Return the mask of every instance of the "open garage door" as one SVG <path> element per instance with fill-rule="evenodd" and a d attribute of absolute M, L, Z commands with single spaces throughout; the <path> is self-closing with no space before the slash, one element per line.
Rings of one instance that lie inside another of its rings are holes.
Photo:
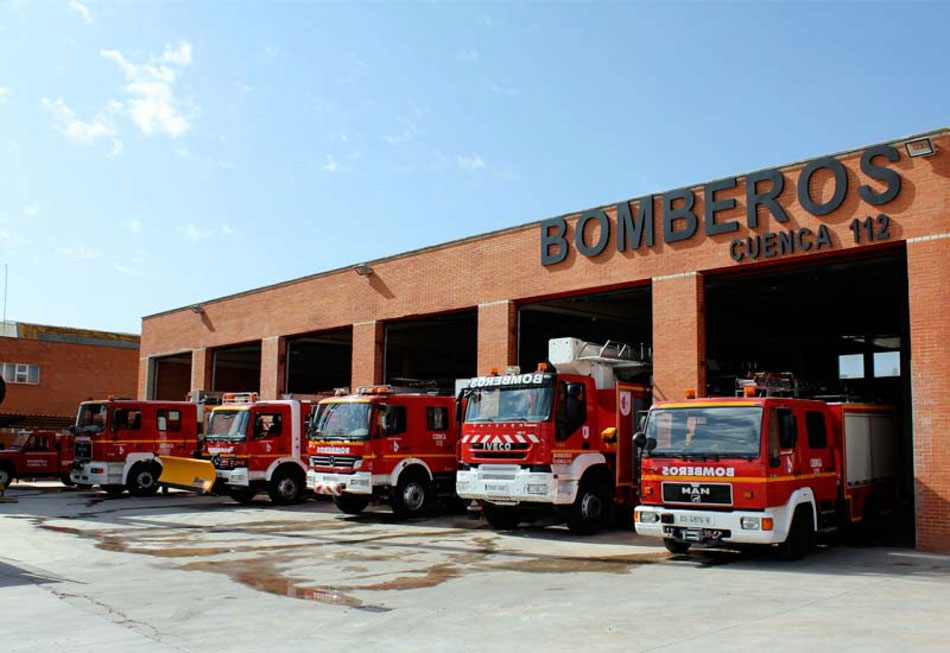
<path fill-rule="evenodd" d="M 332 394 L 335 388 L 350 386 L 352 365 L 352 328 L 347 328 L 333 331 L 296 336 L 287 339 L 286 392 L 295 395 L 319 395 Z"/>
<path fill-rule="evenodd" d="M 180 354 L 153 358 L 151 362 L 152 366 L 151 395 L 149 399 L 169 401 L 184 401 L 191 388 L 192 357 L 190 352 Z"/>
<path fill-rule="evenodd" d="M 463 311 L 416 319 L 392 322 L 387 322 L 385 326 L 385 361 L 384 378 L 386 383 L 398 386 L 432 383 L 443 391 L 454 392 L 455 379 L 475 376 L 477 366 L 477 311 Z"/>
<path fill-rule="evenodd" d="M 648 284 L 626 289 L 579 295 L 519 305 L 519 335 L 518 360 L 522 370 L 533 370 L 548 357 L 548 341 L 553 338 L 572 337 L 601 344 L 609 340 L 626 344 L 632 347 L 637 358 L 651 359 L 652 323 L 651 289 Z M 644 372 L 644 378 L 633 379 L 638 382 L 649 383 L 649 372 Z"/>
<path fill-rule="evenodd" d="M 736 380 L 755 372 L 791 372 L 797 381 L 801 396 L 874 402 L 898 407 L 902 428 L 901 453 L 902 485 L 907 512 L 899 522 L 904 525 L 896 544 L 913 545 L 912 505 L 913 483 L 909 357 L 908 302 L 906 257 L 902 251 L 869 257 L 840 259 L 814 264 L 796 261 L 780 268 L 751 270 L 737 275 L 707 278 L 706 287 L 707 378 L 709 395 L 735 395 Z"/>
<path fill-rule="evenodd" d="M 243 345 L 214 349 L 213 356 L 212 390 L 228 392 L 259 392 L 260 384 L 261 360 L 261 342 L 256 342 Z"/>

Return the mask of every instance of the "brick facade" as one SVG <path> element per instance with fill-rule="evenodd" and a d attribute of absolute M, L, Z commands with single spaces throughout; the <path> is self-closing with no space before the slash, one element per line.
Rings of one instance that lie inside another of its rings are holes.
<path fill-rule="evenodd" d="M 783 188 L 774 201 L 789 218 L 783 223 L 761 203 L 751 217 L 747 215 L 750 199 L 771 189 L 775 179 L 758 181 L 747 194 L 746 176 L 738 176 L 735 185 L 713 183 L 691 187 L 698 230 L 691 238 L 668 243 L 664 237 L 664 193 L 649 197 L 655 219 L 653 244 L 618 248 L 618 212 L 614 205 L 601 207 L 611 232 L 603 252 L 589 258 L 578 254 L 573 230 L 581 214 L 568 215 L 565 238 L 572 244 L 564 261 L 548 266 L 540 265 L 540 225 L 535 223 L 370 262 L 374 274 L 360 277 L 349 267 L 205 302 L 200 315 L 186 307 L 143 319 L 143 357 L 193 350 L 192 384 L 208 382 L 206 348 L 353 326 L 352 385 L 380 382 L 383 378 L 385 321 L 459 310 L 478 310 L 478 372 L 517 361 L 517 304 L 530 300 L 646 283 L 652 284 L 654 368 L 657 397 L 677 397 L 691 387 L 702 393 L 705 373 L 704 277 L 746 267 L 791 262 L 802 258 L 839 256 L 868 246 L 867 242 L 856 243 L 851 220 L 886 213 L 890 219 L 886 244 L 899 247 L 906 241 L 910 284 L 911 354 L 920 548 L 950 551 L 950 480 L 943 457 L 950 432 L 942 387 L 948 379 L 947 289 L 950 180 L 950 131 L 932 132 L 936 155 L 910 159 L 901 141 L 894 142 L 895 162 L 878 155 L 876 164 L 900 174 L 901 191 L 881 205 L 866 200 L 886 190 L 888 181 L 865 174 L 861 159 L 867 148 L 834 156 L 847 189 L 838 208 L 818 217 L 801 205 L 798 181 L 808 162 L 778 168 Z M 802 229 L 827 232 L 830 245 L 780 256 L 737 261 L 730 256 L 732 240 Z M 809 179 L 806 197 L 819 204 L 832 201 L 837 185 L 832 170 L 822 166 Z M 280 388 L 282 372 L 265 340 L 261 384 L 270 394 Z M 589 220 L 583 240 L 588 245 L 599 242 L 600 221 Z M 715 220 L 706 219 L 706 202 L 716 200 Z M 146 394 L 147 373 L 140 368 L 139 395 Z M 635 217 L 642 201 L 634 199 L 627 205 Z M 733 231 L 718 233 L 717 225 L 734 223 Z M 684 200 L 676 200 L 666 208 L 680 208 Z"/>

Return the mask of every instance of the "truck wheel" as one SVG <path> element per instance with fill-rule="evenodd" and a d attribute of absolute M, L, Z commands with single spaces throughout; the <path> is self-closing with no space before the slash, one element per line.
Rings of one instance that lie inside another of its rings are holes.
<path fill-rule="evenodd" d="M 816 541 L 816 535 L 813 522 L 811 506 L 804 506 L 796 508 L 790 529 L 785 541 L 778 545 L 778 554 L 781 559 L 787 561 L 796 561 L 802 559 L 814 549 Z"/>
<path fill-rule="evenodd" d="M 690 542 L 679 541 L 671 538 L 664 538 L 663 541 L 664 545 L 669 552 L 679 555 L 687 553 L 691 546 Z"/>
<path fill-rule="evenodd" d="M 13 478 L 11 471 L 5 467 L 0 467 L 0 489 L 5 488 L 12 482 Z"/>
<path fill-rule="evenodd" d="M 70 474 L 66 473 L 60 475 L 60 479 L 63 485 L 68 487 L 72 487 L 76 484 L 72 480 Z"/>
<path fill-rule="evenodd" d="M 346 514 L 355 515 L 359 514 L 369 505 L 370 497 L 366 495 L 357 495 L 344 493 L 338 496 L 333 496 L 332 499 L 337 509 Z"/>
<path fill-rule="evenodd" d="M 252 487 L 245 488 L 228 488 L 227 493 L 233 500 L 241 504 L 249 504 L 255 497 L 258 493 L 257 488 L 250 488 Z"/>
<path fill-rule="evenodd" d="M 592 479 L 581 482 L 575 502 L 570 507 L 567 520 L 567 524 L 570 531 L 575 534 L 586 535 L 594 534 L 601 531 L 605 525 L 610 504 L 607 487 L 602 481 Z"/>
<path fill-rule="evenodd" d="M 161 473 L 161 469 L 159 465 L 152 463 L 138 463 L 133 466 L 129 473 L 127 484 L 131 496 L 142 497 L 154 495 L 159 490 L 158 479 Z"/>
<path fill-rule="evenodd" d="M 401 476 L 392 498 L 392 506 L 394 514 L 401 519 L 422 516 L 428 511 L 432 493 L 430 481 L 422 473 L 410 472 Z"/>
<path fill-rule="evenodd" d="M 107 485 L 101 487 L 107 493 L 109 497 L 113 498 L 117 498 L 121 497 L 124 493 L 126 488 L 122 485 Z"/>
<path fill-rule="evenodd" d="M 496 530 L 512 530 L 516 528 L 522 520 L 522 513 L 518 508 L 506 506 L 498 506 L 485 501 L 482 505 L 482 512 L 490 526 Z"/>
<path fill-rule="evenodd" d="M 280 505 L 292 504 L 299 501 L 302 493 L 304 482 L 303 476 L 297 470 L 287 469 L 278 469 L 274 474 L 268 487 L 268 493 L 273 503 Z"/>

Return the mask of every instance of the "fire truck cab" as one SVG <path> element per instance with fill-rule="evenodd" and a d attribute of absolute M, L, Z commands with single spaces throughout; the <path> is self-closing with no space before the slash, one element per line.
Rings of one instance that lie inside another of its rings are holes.
<path fill-rule="evenodd" d="M 71 431 L 74 435 L 74 459 L 71 472 L 71 481 L 78 485 L 98 485 L 112 496 L 118 496 L 127 490 L 134 496 L 145 496 L 153 494 L 158 490 L 158 479 L 163 468 L 159 456 L 168 455 L 188 456 L 197 448 L 198 422 L 196 405 L 187 402 L 149 401 L 110 399 L 102 401 L 87 401 L 80 404 L 76 422 Z"/>
<path fill-rule="evenodd" d="M 360 387 L 356 394 L 321 400 L 310 426 L 308 486 L 317 493 L 331 495 L 337 508 L 348 514 L 358 514 L 373 500 L 389 503 L 397 517 L 410 517 L 425 514 L 437 496 L 454 498 L 458 435 L 454 397 L 414 392 L 398 392 L 391 386 Z"/>
<path fill-rule="evenodd" d="M 249 503 L 261 490 L 266 490 L 274 503 L 285 504 L 299 501 L 304 491 L 306 474 L 305 459 L 306 425 L 312 402 L 304 400 L 259 400 L 257 393 L 225 393 L 223 403 L 211 410 L 200 456 L 212 464 L 218 485 L 223 485 L 228 495 L 242 503 Z"/>
<path fill-rule="evenodd" d="M 73 435 L 42 431 L 33 431 L 25 430 L 17 433 L 8 448 L 0 448 L 0 488 L 8 486 L 14 479 L 50 477 L 58 478 L 66 485 L 72 485 L 70 473 L 73 456 Z"/>
<path fill-rule="evenodd" d="M 643 450 L 641 458 L 641 504 L 634 513 L 639 534 L 661 538 L 671 552 L 684 553 L 692 546 L 777 545 L 782 558 L 799 559 L 814 547 L 818 533 L 842 529 L 897 506 L 898 421 L 894 408 L 772 396 L 751 396 L 730 398 L 705 398 L 655 404 L 650 410 L 644 431 L 635 438 Z"/>
<path fill-rule="evenodd" d="M 568 337 L 549 341 L 550 366 L 542 363 L 536 372 L 525 374 L 515 373 L 472 378 L 460 396 L 466 405 L 460 443 L 460 464 L 456 486 L 459 497 L 480 501 L 485 518 L 494 528 L 510 529 L 534 513 L 555 511 L 565 514 L 568 527 L 575 533 L 588 534 L 601 530 L 609 521 L 616 505 L 630 510 L 636 501 L 632 440 L 637 412 L 648 407 L 651 394 L 647 387 L 619 380 L 629 373 L 641 373 L 650 365 L 625 345 L 610 342 L 600 345 Z"/>

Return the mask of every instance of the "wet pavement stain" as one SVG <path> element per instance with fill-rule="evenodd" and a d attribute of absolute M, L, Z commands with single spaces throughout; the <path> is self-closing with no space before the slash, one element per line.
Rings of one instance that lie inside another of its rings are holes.
<path fill-rule="evenodd" d="M 534 557 L 529 559 L 487 564 L 481 569 L 513 571 L 525 573 L 556 574 L 567 573 L 601 573 L 624 574 L 639 566 L 666 561 L 671 557 L 668 552 L 649 552 L 647 553 L 597 557 L 578 557 L 560 556 Z"/>

